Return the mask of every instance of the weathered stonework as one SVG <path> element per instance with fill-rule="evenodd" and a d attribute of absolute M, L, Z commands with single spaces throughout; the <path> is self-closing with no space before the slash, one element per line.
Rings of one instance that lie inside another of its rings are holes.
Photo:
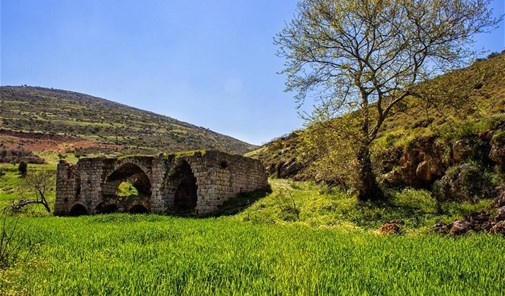
<path fill-rule="evenodd" d="M 179 156 L 174 155 L 144 156 L 136 156 L 117 158 L 81 158 L 75 166 L 61 160 L 57 168 L 57 183 L 55 207 L 54 214 L 59 215 L 76 215 L 115 212 L 151 212 L 155 213 L 180 212 L 201 215 L 209 213 L 217 209 L 222 203 L 240 194 L 268 188 L 266 172 L 261 163 L 256 160 L 236 155 L 232 155 L 216 151 L 207 151 Z M 122 197 L 117 195 L 119 185 L 126 181 L 130 183 L 139 191 L 137 196 Z"/>

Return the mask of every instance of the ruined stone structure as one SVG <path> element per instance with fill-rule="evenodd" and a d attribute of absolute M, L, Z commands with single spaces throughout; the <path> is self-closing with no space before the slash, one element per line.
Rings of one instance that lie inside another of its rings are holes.
<path fill-rule="evenodd" d="M 183 155 L 135 156 L 116 158 L 81 158 L 75 166 L 62 160 L 57 166 L 57 185 L 54 211 L 56 215 L 75 215 L 118 212 L 184 213 L 201 215 L 209 213 L 228 200 L 240 194 L 268 188 L 266 171 L 258 160 L 216 151 L 206 151 Z M 118 188 L 125 182 L 136 189 L 135 195 L 122 196 Z"/>

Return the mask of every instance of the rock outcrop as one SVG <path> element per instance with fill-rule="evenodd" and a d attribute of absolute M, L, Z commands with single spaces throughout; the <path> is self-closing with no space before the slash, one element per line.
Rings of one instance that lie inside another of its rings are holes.
<path fill-rule="evenodd" d="M 389 149 L 383 153 L 389 156 L 376 156 L 377 166 L 383 174 L 381 178 L 385 185 L 391 187 L 409 187 L 430 189 L 437 181 L 442 179 L 451 186 L 455 187 L 455 193 L 463 181 L 450 171 L 459 166 L 464 171 L 474 171 L 477 163 L 480 177 L 484 174 L 482 170 L 493 171 L 495 165 L 505 167 L 505 134 L 499 130 L 491 130 L 486 132 L 466 136 L 452 142 L 438 137 L 423 137 L 412 140 L 400 154 L 391 154 Z M 467 163 L 474 163 L 468 167 L 461 167 Z M 443 192 L 444 195 L 455 196 L 451 193 Z M 448 199 L 460 199 L 449 197 Z"/>
<path fill-rule="evenodd" d="M 489 210 L 475 212 L 468 215 L 466 219 L 454 221 L 453 223 L 446 224 L 441 222 L 437 223 L 433 228 L 435 232 L 443 234 L 457 235 L 461 235 L 469 233 L 475 233 L 486 232 L 488 233 L 505 235 L 505 190 L 501 195 L 492 202 Z"/>

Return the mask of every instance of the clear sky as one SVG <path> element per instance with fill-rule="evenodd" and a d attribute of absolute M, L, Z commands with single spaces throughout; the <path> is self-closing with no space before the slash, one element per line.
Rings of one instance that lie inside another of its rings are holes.
<path fill-rule="evenodd" d="M 299 119 L 291 94 L 284 93 L 284 77 L 275 73 L 282 71 L 283 60 L 275 56 L 273 37 L 295 13 L 296 0 L 108 0 L 1 0 L 1 85 L 21 85 L 42 86 L 76 91 L 109 99 L 132 106 L 169 116 L 256 144 L 260 144 L 302 127 L 303 121 Z M 502 51 L 505 47 L 505 26 L 502 22 L 500 29 L 478 37 L 479 47 L 492 51 Z M 504 0 L 493 0 L 495 14 L 504 14 Z"/>

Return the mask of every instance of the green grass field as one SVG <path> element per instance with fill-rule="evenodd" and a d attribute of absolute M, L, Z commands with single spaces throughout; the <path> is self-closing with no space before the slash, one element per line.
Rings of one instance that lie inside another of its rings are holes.
<path fill-rule="evenodd" d="M 274 191 L 265 197 L 244 196 L 226 205 L 220 218 L 186 218 L 157 215 L 141 215 L 119 214 L 72 217 L 54 217 L 45 213 L 43 207 L 31 207 L 21 215 L 8 217 L 7 224 L 18 223 L 17 237 L 21 252 L 16 264 L 0 271 L 0 295 L 502 295 L 505 290 L 505 251 L 505 238 L 500 236 L 472 235 L 455 238 L 429 234 L 433 223 L 458 219 L 473 211 L 487 207 L 488 199 L 476 204 L 462 203 L 438 203 L 425 191 L 408 189 L 392 193 L 388 202 L 381 204 L 360 203 L 342 190 L 312 184 L 282 180 L 270 180 Z M 15 165 L 1 165 L 5 175 L 0 178 L 0 206 L 4 207 L 17 197 L 15 187 L 23 185 Z M 404 235 L 379 235 L 374 232 L 381 224 L 392 219 L 405 220 Z M 55 169 L 47 165 L 29 167 L 29 169 Z"/>
<path fill-rule="evenodd" d="M 225 218 L 194 219 L 152 215 L 113 214 L 109 215 L 68 218 L 51 217 L 22 219 L 22 229 L 36 247 L 31 257 L 2 273 L 0 287 L 4 294 L 23 295 L 502 295 L 505 288 L 505 270 L 502 265 L 505 260 L 505 239 L 496 236 L 478 235 L 456 239 L 432 235 L 382 236 L 369 233 L 312 228 L 295 225 L 279 225 L 235 221 Z"/>

